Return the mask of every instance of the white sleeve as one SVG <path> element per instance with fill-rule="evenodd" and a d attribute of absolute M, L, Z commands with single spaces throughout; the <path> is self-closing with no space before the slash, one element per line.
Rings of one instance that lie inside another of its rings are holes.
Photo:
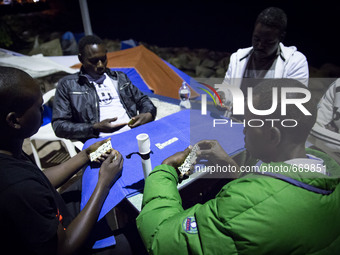
<path fill-rule="evenodd" d="M 336 89 L 336 85 L 339 84 L 340 86 L 340 80 L 338 80 L 332 83 L 320 101 L 318 107 L 317 119 L 316 123 L 320 126 L 324 127 L 332 121 L 333 115 L 334 104 Z"/>
<path fill-rule="evenodd" d="M 288 69 L 287 76 L 286 78 L 290 78 L 297 79 L 308 87 L 309 72 L 308 63 L 306 57 L 301 53 L 297 51 L 296 51 L 290 60 L 290 64 Z"/>

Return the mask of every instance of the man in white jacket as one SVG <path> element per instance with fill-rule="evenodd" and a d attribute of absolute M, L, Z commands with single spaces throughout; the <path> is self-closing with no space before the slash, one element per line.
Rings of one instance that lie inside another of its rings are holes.
<path fill-rule="evenodd" d="M 231 55 L 229 66 L 224 79 L 223 86 L 235 86 L 241 89 L 245 97 L 247 96 L 247 88 L 256 86 L 263 78 L 292 78 L 297 79 L 308 87 L 309 70 L 306 57 L 293 46 L 289 47 L 283 46 L 282 41 L 285 37 L 287 22 L 287 17 L 283 10 L 275 7 L 269 7 L 261 12 L 257 18 L 253 32 L 252 39 L 252 47 L 241 49 Z M 225 93 L 224 100 L 225 105 L 231 107 L 232 105 L 232 98 L 231 94 L 222 89 Z"/>
<path fill-rule="evenodd" d="M 316 123 L 313 128 L 308 139 L 308 141 L 325 152 L 336 160 L 340 165 L 340 132 L 339 134 L 340 126 L 340 79 L 338 79 L 333 83 L 332 83 L 320 101 L 318 106 L 318 110 Z"/>

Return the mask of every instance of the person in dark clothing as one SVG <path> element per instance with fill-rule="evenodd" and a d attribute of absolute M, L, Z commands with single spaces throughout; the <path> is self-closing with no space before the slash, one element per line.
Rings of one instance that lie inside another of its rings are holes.
<path fill-rule="evenodd" d="M 64 201 L 56 189 L 62 185 L 80 169 L 90 162 L 89 154 L 94 151 L 105 141 L 97 142 L 62 164 L 41 171 L 22 150 L 24 139 L 29 137 L 36 133 L 42 123 L 43 101 L 39 85 L 26 73 L 18 69 L 7 67 L 0 67 L 0 99 L 1 103 L 0 118 L 0 228 L 2 235 L 0 241 L 1 253 L 8 254 L 75 254 L 83 249 L 96 222 L 101 208 L 117 174 L 121 171 L 123 164 L 123 159 L 120 153 L 116 150 L 100 156 L 98 163 L 102 163 L 99 173 L 97 185 L 85 208 L 73 219 L 68 211 Z"/>
<path fill-rule="evenodd" d="M 54 101 L 52 124 L 54 130 L 57 136 L 69 139 L 85 141 L 90 138 L 102 137 L 115 133 L 123 132 L 130 129 L 154 120 L 156 115 L 156 108 L 148 97 L 132 84 L 128 77 L 122 72 L 116 71 L 112 71 L 106 67 L 107 63 L 107 51 L 101 39 L 96 36 L 85 36 L 79 42 L 79 59 L 82 64 L 80 72 L 65 77 L 60 80 L 58 84 Z"/>

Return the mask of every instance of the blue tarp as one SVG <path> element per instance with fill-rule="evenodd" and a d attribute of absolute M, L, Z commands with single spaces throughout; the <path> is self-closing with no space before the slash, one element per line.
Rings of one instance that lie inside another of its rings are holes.
<path fill-rule="evenodd" d="M 124 165 L 122 175 L 113 186 L 103 206 L 100 214 L 98 220 L 99 221 L 114 207 L 125 197 L 141 192 L 144 186 L 144 179 L 141 160 L 137 155 L 133 155 L 131 159 L 126 159 L 125 156 L 133 152 L 137 152 L 138 148 L 136 136 L 141 133 L 147 133 L 150 138 L 152 154 L 151 159 L 152 167 L 160 165 L 163 160 L 177 152 L 183 150 L 189 146 L 203 139 L 211 139 L 218 140 L 227 153 L 231 156 L 244 149 L 243 125 L 236 125 L 232 127 L 225 125 L 220 125 L 216 128 L 212 128 L 213 115 L 202 116 L 200 110 L 184 110 L 168 116 L 156 121 L 148 123 L 120 134 L 111 136 L 112 147 L 118 150 L 124 156 Z M 81 205 L 81 210 L 85 206 L 91 195 L 98 181 L 99 166 L 90 166 L 86 168 L 83 177 L 83 185 Z M 158 143 L 164 143 L 175 137 L 179 139 L 161 150 L 155 145 Z M 96 248 L 102 248 L 97 245 L 113 245 L 113 239 L 108 238 L 105 242 L 96 243 Z M 91 139 L 84 144 L 85 149 L 95 142 L 105 138 Z"/>

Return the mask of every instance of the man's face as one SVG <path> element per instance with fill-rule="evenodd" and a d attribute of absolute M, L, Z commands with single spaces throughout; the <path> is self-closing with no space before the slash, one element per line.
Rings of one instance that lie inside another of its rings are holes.
<path fill-rule="evenodd" d="M 252 44 L 254 51 L 254 55 L 256 59 L 261 59 L 266 58 L 271 56 L 277 51 L 280 41 L 281 36 L 280 33 L 279 29 L 267 26 L 260 23 L 258 23 L 255 27 L 253 33 L 252 40 Z"/>
<path fill-rule="evenodd" d="M 84 49 L 84 53 L 83 54 L 79 56 L 79 58 L 87 74 L 88 74 L 94 78 L 101 76 L 104 72 L 107 64 L 107 57 L 106 55 L 107 51 L 103 44 L 94 44 L 92 45 L 86 45 Z"/>

